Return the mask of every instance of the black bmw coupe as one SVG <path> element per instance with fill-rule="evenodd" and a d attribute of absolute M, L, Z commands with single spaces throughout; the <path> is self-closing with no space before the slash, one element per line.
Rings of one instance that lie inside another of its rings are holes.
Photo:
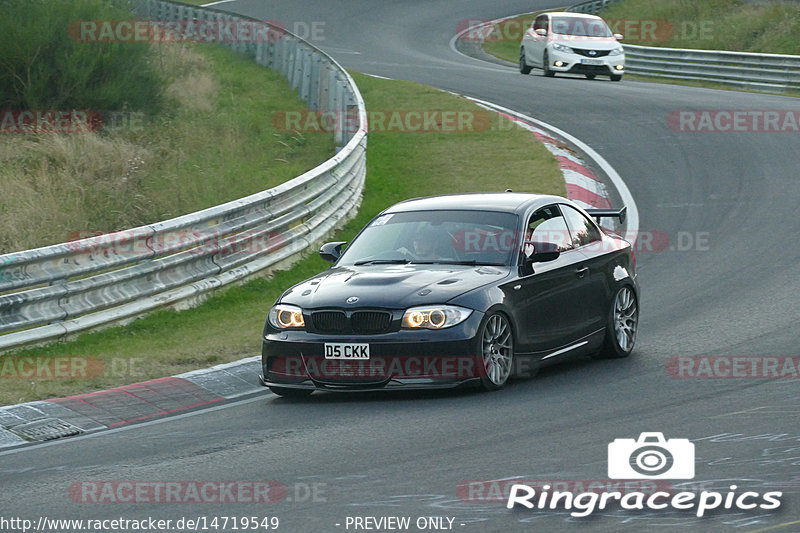
<path fill-rule="evenodd" d="M 400 202 L 377 215 L 345 249 L 345 242 L 331 242 L 321 246 L 320 255 L 334 264 L 331 268 L 285 291 L 269 312 L 263 332 L 261 382 L 279 396 L 305 396 L 316 390 L 345 391 L 385 390 L 399 388 L 444 388 L 476 383 L 489 391 L 503 387 L 511 376 L 528 374 L 543 365 L 580 355 L 623 358 L 631 354 L 637 334 L 639 291 L 631 243 L 600 227 L 595 219 L 614 216 L 624 222 L 625 210 L 584 210 L 567 199 L 555 196 L 506 192 L 429 197 Z"/>

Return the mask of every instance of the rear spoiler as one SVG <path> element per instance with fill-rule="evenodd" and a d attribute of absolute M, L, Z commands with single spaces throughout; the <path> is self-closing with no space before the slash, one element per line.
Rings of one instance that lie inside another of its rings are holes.
<path fill-rule="evenodd" d="M 620 223 L 624 223 L 626 218 L 627 206 L 625 206 L 618 210 L 612 209 L 586 209 L 586 212 L 596 220 L 599 225 L 599 223 L 601 218 L 617 218 Z"/>

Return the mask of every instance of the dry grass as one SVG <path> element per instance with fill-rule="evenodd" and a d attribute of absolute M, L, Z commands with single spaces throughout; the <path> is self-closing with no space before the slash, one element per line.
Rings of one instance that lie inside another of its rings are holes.
<path fill-rule="evenodd" d="M 154 117 L 135 116 L 136 122 L 88 133 L 0 133 L 0 254 L 63 242 L 83 232 L 107 232 L 143 225 L 209 207 L 277 185 L 316 166 L 334 153 L 332 134 L 298 136 L 276 130 L 270 118 L 276 111 L 306 107 L 278 74 L 255 64 L 252 60 L 216 46 L 161 44 L 152 46 L 152 60 L 166 84 L 164 112 Z"/>
<path fill-rule="evenodd" d="M 214 107 L 214 102 L 219 90 L 219 84 L 212 73 L 212 66 L 206 57 L 187 47 L 168 44 L 154 45 L 158 58 L 159 70 L 167 76 L 167 72 L 173 78 L 167 87 L 165 95 L 172 105 L 184 106 L 188 109 L 198 111 L 211 111 Z"/>
<path fill-rule="evenodd" d="M 112 217 L 121 225 L 132 224 L 136 218 L 136 213 L 142 211 L 144 198 L 136 191 L 137 174 L 151 159 L 150 151 L 123 138 L 92 133 L 76 134 L 42 134 L 34 135 L 5 135 L 0 138 L 0 180 L 3 192 L 0 196 L 0 254 L 26 248 L 32 245 L 67 241 L 74 232 L 95 229 L 88 226 L 90 221 Z"/>

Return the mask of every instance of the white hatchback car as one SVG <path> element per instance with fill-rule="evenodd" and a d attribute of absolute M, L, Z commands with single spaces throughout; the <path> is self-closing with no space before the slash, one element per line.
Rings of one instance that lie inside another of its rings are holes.
<path fill-rule="evenodd" d="M 612 33 L 607 24 L 599 16 L 564 12 L 552 12 L 539 15 L 523 36 L 520 51 L 519 67 L 522 74 L 528 74 L 534 67 L 542 69 L 545 76 L 552 77 L 557 72 L 583 74 L 591 80 L 597 75 L 608 75 L 612 81 L 620 81 L 624 73 L 625 57 L 623 48 L 618 41 L 622 39 L 622 35 Z"/>

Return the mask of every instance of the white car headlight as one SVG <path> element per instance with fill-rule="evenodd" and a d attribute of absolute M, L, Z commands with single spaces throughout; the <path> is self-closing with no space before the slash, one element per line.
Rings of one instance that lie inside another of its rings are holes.
<path fill-rule="evenodd" d="M 564 45 L 557 43 L 553 43 L 553 49 L 561 52 L 568 53 L 574 53 L 573 49 L 565 45 Z"/>
<path fill-rule="evenodd" d="M 268 316 L 269 323 L 274 327 L 278 329 L 297 329 L 304 328 L 304 321 L 302 309 L 296 306 L 284 304 L 278 304 L 271 309 Z"/>
<path fill-rule="evenodd" d="M 611 56 L 620 55 L 624 53 L 624 51 L 623 47 L 619 47 L 615 49 L 614 49 L 609 52 L 609 56 Z"/>
<path fill-rule="evenodd" d="M 402 321 L 402 327 L 405 329 L 441 329 L 450 327 L 459 324 L 468 318 L 471 314 L 472 310 L 455 306 L 445 305 L 437 306 L 425 306 L 410 308 L 405 311 Z"/>

